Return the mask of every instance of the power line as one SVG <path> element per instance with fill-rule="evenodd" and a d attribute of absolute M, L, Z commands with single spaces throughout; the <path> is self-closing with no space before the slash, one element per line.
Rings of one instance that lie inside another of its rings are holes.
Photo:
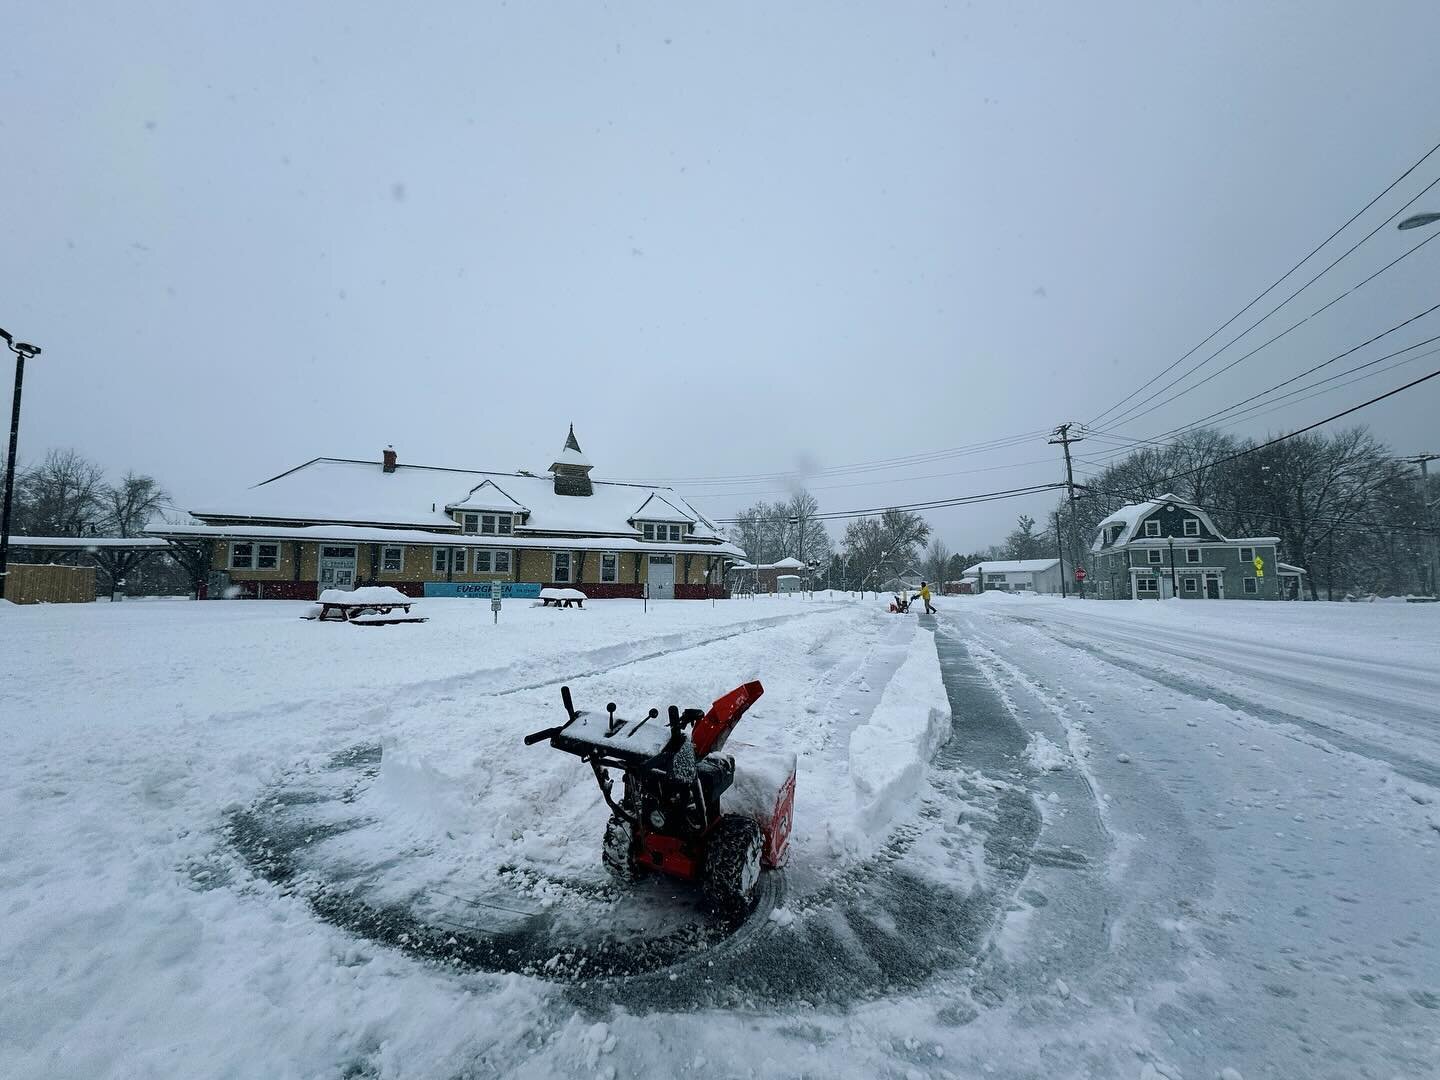
<path fill-rule="evenodd" d="M 1408 533 L 1427 533 L 1428 527 L 1422 524 L 1406 524 L 1362 520 L 1335 514 L 1321 514 L 1302 519 L 1291 515 L 1257 507 L 1220 507 L 1184 499 L 1185 503 L 1213 514 L 1238 515 L 1248 514 L 1278 522 L 1286 522 L 1292 524 L 1312 524 L 1337 528 L 1346 527 L 1369 528 Z M 1121 499 L 1141 498 L 1144 502 L 1148 498 L 1142 489 L 1123 489 L 1115 490 L 1087 488 L 1089 492 Z"/>
<path fill-rule="evenodd" d="M 1394 389 L 1301 428 L 1232 454 L 1215 459 L 1197 468 L 1180 472 L 1154 482 L 1157 486 L 1167 485 L 1173 481 L 1262 450 L 1329 423 L 1412 388 L 1440 375 L 1440 368 L 1430 373 Z"/>
<path fill-rule="evenodd" d="M 1111 423 L 1126 423 L 1147 415 L 1165 406 L 1232 369 L 1290 333 L 1370 282 L 1405 258 L 1440 236 L 1438 232 L 1419 242 L 1357 284 L 1349 288 L 1301 319 L 1223 367 L 1147 408 L 1143 408 L 1160 395 L 1196 372 L 1262 323 L 1317 279 L 1318 274 L 1279 305 L 1223 346 L 1142 401 L 1124 412 L 1111 418 Z M 1362 243 L 1419 199 L 1420 195 L 1393 214 L 1358 243 Z M 1440 181 L 1439 176 L 1425 191 Z"/>
<path fill-rule="evenodd" d="M 1440 147 L 1437 143 L 1337 229 L 1259 294 L 1178 359 L 1118 402 L 1095 416 L 1089 423 L 1093 425 L 1123 406 L 1196 353 L 1236 320 L 1252 308 L 1385 196 L 1401 183 Z"/>
<path fill-rule="evenodd" d="M 1046 484 L 908 504 L 884 506 L 859 510 L 831 512 L 813 515 L 812 520 L 831 520 L 875 516 L 891 511 L 911 512 L 1017 498 L 1062 488 L 1066 485 L 1058 482 Z M 717 522 L 723 524 L 737 524 L 741 519 L 735 518 L 716 518 Z"/>

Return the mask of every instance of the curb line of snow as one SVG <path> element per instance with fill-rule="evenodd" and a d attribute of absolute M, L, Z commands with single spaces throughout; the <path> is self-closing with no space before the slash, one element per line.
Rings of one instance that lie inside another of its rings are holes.
<path fill-rule="evenodd" d="M 896 810 L 919 792 L 929 759 L 951 735 L 951 710 L 942 679 L 933 632 L 919 627 L 905 658 L 888 683 L 869 721 L 852 731 L 849 747 L 849 768 L 860 830 L 871 834 L 886 827 L 896 815 Z"/>

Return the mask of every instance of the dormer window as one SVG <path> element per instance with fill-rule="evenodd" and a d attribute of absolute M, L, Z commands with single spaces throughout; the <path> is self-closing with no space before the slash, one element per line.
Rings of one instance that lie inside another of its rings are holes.
<path fill-rule="evenodd" d="M 644 540 L 658 542 L 670 542 L 677 543 L 683 540 L 685 532 L 685 527 L 679 524 L 675 524 L 652 522 L 640 522 L 639 527 Z"/>
<path fill-rule="evenodd" d="M 513 534 L 513 514 L 464 512 L 460 516 L 463 532 L 471 534 L 508 536 Z"/>
<path fill-rule="evenodd" d="M 1161 534 L 1161 525 L 1159 521 L 1154 519 L 1145 521 L 1144 530 L 1145 537 L 1159 537 Z"/>

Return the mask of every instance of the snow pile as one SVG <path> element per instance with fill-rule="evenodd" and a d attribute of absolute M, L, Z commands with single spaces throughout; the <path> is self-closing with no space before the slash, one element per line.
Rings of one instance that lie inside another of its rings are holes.
<path fill-rule="evenodd" d="M 919 628 L 900 667 L 886 687 L 869 721 L 852 732 L 849 745 L 849 764 L 859 828 L 872 834 L 884 828 L 894 817 L 898 808 L 919 791 L 929 758 L 951 735 L 951 709 L 942 681 L 933 632 Z"/>
<path fill-rule="evenodd" d="M 1029 738 L 1025 753 L 1026 759 L 1033 768 L 1043 772 L 1052 772 L 1064 769 L 1069 761 L 1064 751 L 1041 732 L 1034 730 Z"/>
<path fill-rule="evenodd" d="M 415 600 L 394 587 L 386 586 L 369 586 L 348 590 L 327 589 L 319 595 L 318 602 L 324 604 L 348 604 L 397 605 L 411 603 Z"/>

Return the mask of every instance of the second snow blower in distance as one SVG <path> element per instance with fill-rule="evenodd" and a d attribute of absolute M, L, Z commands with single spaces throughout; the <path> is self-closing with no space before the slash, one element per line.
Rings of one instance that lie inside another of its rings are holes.
<path fill-rule="evenodd" d="M 699 881 L 706 901 L 717 910 L 731 915 L 750 911 L 758 897 L 761 869 L 782 866 L 788 852 L 795 788 L 795 757 L 747 748 L 739 765 L 733 755 L 720 752 L 745 712 L 764 693 L 761 683 L 753 680 L 722 696 L 705 711 L 669 706 L 667 722 L 659 722 L 655 707 L 637 721 L 617 716 L 615 702 L 607 704 L 604 716 L 575 709 L 569 687 L 560 690 L 568 720 L 525 737 L 527 746 L 543 740 L 589 764 L 611 813 L 604 836 L 603 861 L 614 877 L 631 881 L 643 872 L 657 871 L 688 881 Z M 621 770 L 624 788 L 617 800 L 609 769 Z"/>

